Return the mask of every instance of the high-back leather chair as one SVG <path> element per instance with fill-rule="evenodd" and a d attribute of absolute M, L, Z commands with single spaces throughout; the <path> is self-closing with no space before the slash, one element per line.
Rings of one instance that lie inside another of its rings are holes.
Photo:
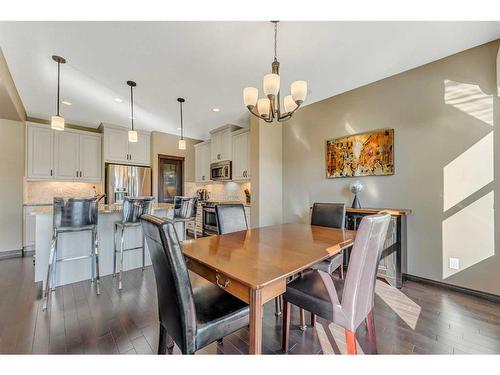
<path fill-rule="evenodd" d="M 48 265 L 44 294 L 44 302 L 42 308 L 45 312 L 47 308 L 49 297 L 49 291 L 55 289 L 56 283 L 56 279 L 57 263 L 62 261 L 77 260 L 87 258 L 91 258 L 91 279 L 93 284 L 96 279 L 96 293 L 100 295 L 100 285 L 98 247 L 98 235 L 97 231 L 98 219 L 98 205 L 100 200 L 105 196 L 100 194 L 99 196 L 86 198 L 68 198 L 54 197 L 53 202 L 53 232 Z M 63 233 L 81 232 L 84 231 L 91 231 L 91 248 L 90 255 L 70 258 L 65 258 L 59 255 L 57 246 L 59 235 Z"/>
<path fill-rule="evenodd" d="M 215 208 L 216 217 L 219 234 L 223 234 L 246 230 L 248 229 L 244 206 L 243 204 L 226 204 L 222 205 L 216 205 Z"/>
<path fill-rule="evenodd" d="M 118 285 L 118 289 L 122 290 L 122 280 L 123 268 L 124 252 L 135 250 L 142 250 L 142 268 L 144 271 L 145 265 L 145 249 L 144 236 L 141 237 L 141 246 L 138 246 L 126 248 L 124 242 L 126 228 L 141 227 L 140 217 L 145 214 L 151 214 L 155 197 L 150 196 L 142 197 L 131 197 L 125 196 L 123 200 L 122 215 L 122 220 L 115 222 L 114 229 L 114 240 L 113 277 L 116 277 L 117 254 L 120 254 Z M 119 241 L 116 240 L 117 234 L 119 234 Z M 120 246 L 119 249 L 117 247 L 118 241 Z"/>
<path fill-rule="evenodd" d="M 174 202 L 173 217 L 168 217 L 167 220 L 174 224 L 180 222 L 184 223 L 185 232 L 187 229 L 187 223 L 193 223 L 193 234 L 195 239 L 197 239 L 196 220 L 197 209 L 198 201 L 198 197 L 182 196 L 174 196 Z"/>
<path fill-rule="evenodd" d="M 290 303 L 296 305 L 340 326 L 345 328 L 348 354 L 356 354 L 356 330 L 363 321 L 367 321 L 369 339 L 372 352 L 376 352 L 375 330 L 373 317 L 374 291 L 377 270 L 391 216 L 387 214 L 377 214 L 363 217 L 357 232 L 342 293 L 342 300 L 339 299 L 334 281 L 329 274 L 319 270 L 313 270 L 305 273 L 289 284 L 283 297 L 285 302 L 284 307 L 283 334 L 282 346 L 284 351 L 288 351 L 288 337 L 290 322 Z"/>
<path fill-rule="evenodd" d="M 167 220 L 150 215 L 142 215 L 141 220 L 144 233 L 149 249 L 155 275 L 158 300 L 160 327 L 158 354 L 165 354 L 168 348 L 171 353 L 174 341 L 178 346 L 183 354 L 191 354 L 207 345 L 248 325 L 249 321 L 249 310 L 248 305 L 220 288 L 206 281 L 198 279 L 199 283 L 193 284 L 190 279 L 188 271 L 173 224 Z"/>

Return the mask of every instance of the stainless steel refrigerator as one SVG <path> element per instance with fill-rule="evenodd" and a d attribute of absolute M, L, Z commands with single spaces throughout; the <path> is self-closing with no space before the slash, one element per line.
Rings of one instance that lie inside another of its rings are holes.
<path fill-rule="evenodd" d="M 145 167 L 133 166 L 114 164 L 106 164 L 105 171 L 105 182 L 106 204 L 119 204 L 123 203 L 123 198 L 126 196 L 132 197 L 151 196 L 151 167 Z"/>

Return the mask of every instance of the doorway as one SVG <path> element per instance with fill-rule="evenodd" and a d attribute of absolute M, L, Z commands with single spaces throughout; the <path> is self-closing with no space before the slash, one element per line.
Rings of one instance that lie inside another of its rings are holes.
<path fill-rule="evenodd" d="M 158 155 L 158 202 L 163 203 L 173 203 L 175 196 L 180 196 L 184 195 L 183 177 L 184 161 L 184 157 L 180 157 L 163 155 Z"/>

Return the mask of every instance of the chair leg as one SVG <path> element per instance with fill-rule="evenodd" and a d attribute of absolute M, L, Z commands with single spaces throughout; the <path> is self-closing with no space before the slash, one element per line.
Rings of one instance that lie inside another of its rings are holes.
<path fill-rule="evenodd" d="M 289 340 L 290 318 L 290 314 L 291 306 L 289 302 L 288 301 L 284 301 L 283 306 L 283 312 L 282 333 L 282 350 L 285 354 L 286 353 L 288 352 L 289 344 Z"/>
<path fill-rule="evenodd" d="M 196 224 L 196 220 L 195 222 L 194 220 L 193 225 L 194 231 L 193 229 L 194 234 L 194 238 L 196 241 L 197 237 L 197 233 Z"/>
<path fill-rule="evenodd" d="M 93 242 L 94 250 L 94 257 L 93 262 L 95 259 L 96 275 L 96 294 L 100 296 L 100 279 L 99 258 L 99 251 L 98 247 L 99 247 L 98 239 L 97 228 L 96 229 L 92 231 Z"/>
<path fill-rule="evenodd" d="M 371 354 L 377 354 L 376 334 L 375 329 L 375 325 L 373 313 L 373 309 L 372 309 L 366 318 L 366 322 L 367 326 L 369 343 L 370 347 Z"/>
<path fill-rule="evenodd" d="M 51 265 L 51 280 L 50 284 L 51 290 L 53 293 L 55 291 L 56 283 L 57 263 L 57 236 L 54 242 L 54 250 Z"/>
<path fill-rule="evenodd" d="M 119 282 L 118 289 L 121 290 L 122 288 L 122 284 L 123 266 L 123 262 L 124 242 L 124 227 L 122 227 L 120 233 L 121 238 L 120 239 L 120 259 L 119 278 Z"/>
<path fill-rule="evenodd" d="M 352 332 L 346 329 L 345 328 L 345 333 L 347 348 L 347 354 L 357 354 L 356 340 L 356 336 L 355 332 Z"/>
<path fill-rule="evenodd" d="M 314 327 L 316 326 L 316 316 L 315 314 L 311 312 L 311 326 Z"/>
<path fill-rule="evenodd" d="M 275 316 L 279 316 L 282 315 L 280 299 L 280 296 L 276 297 L 275 298 Z"/>
<path fill-rule="evenodd" d="M 49 294 L 51 287 L 50 283 L 51 277 L 52 264 L 54 255 L 54 250 L 56 238 L 53 238 L 50 250 L 49 256 L 48 267 L 45 286 L 44 293 L 44 300 L 42 310 L 46 312 L 47 309 Z"/>
<path fill-rule="evenodd" d="M 145 238 L 143 234 L 142 235 L 142 266 L 142 271 L 146 270 L 145 269 Z"/>
<path fill-rule="evenodd" d="M 342 263 L 340 266 L 340 279 L 344 279 L 344 267 Z"/>
<path fill-rule="evenodd" d="M 116 264 L 117 258 L 116 260 L 117 248 L 117 244 L 116 237 L 118 229 L 118 227 L 116 223 L 114 226 L 113 245 L 113 278 L 117 277 L 116 276 Z"/>
<path fill-rule="evenodd" d="M 305 320 L 305 310 L 301 308 L 300 309 L 300 324 L 299 326 L 300 330 L 304 331 L 308 328 L 307 327 Z"/>

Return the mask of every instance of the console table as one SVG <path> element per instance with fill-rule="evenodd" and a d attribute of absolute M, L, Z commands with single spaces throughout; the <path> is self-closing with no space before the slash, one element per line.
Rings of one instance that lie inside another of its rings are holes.
<path fill-rule="evenodd" d="M 411 214 L 411 210 L 405 209 L 371 208 L 346 208 L 346 229 L 357 230 L 361 220 L 364 216 L 375 214 L 381 211 L 387 212 L 391 214 L 391 219 L 381 259 L 379 265 L 377 276 L 383 278 L 392 285 L 401 288 L 403 283 L 403 275 L 407 272 L 406 268 L 407 256 L 407 216 Z M 344 260 L 347 266 L 349 259 L 350 249 L 346 249 Z"/>

